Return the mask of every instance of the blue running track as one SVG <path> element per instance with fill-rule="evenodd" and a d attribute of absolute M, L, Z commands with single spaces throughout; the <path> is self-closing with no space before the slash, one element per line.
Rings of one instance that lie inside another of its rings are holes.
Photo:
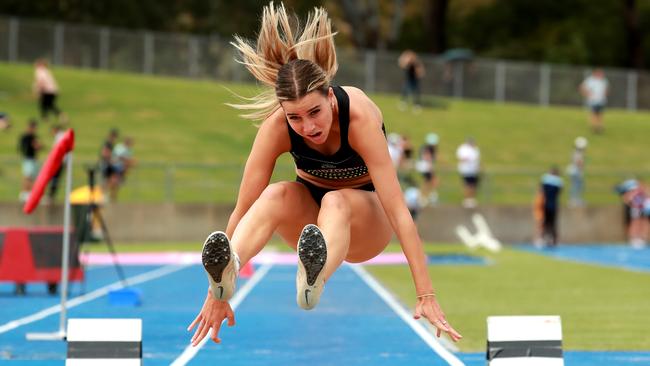
<path fill-rule="evenodd" d="M 209 342 L 186 364 L 191 365 L 219 364 L 224 365 L 286 365 L 308 363 L 314 365 L 447 365 L 444 361 L 403 321 L 382 300 L 350 267 L 342 267 L 331 280 L 318 308 L 309 312 L 300 310 L 295 303 L 295 266 L 277 266 L 272 268 L 236 309 L 237 325 L 232 328 L 223 327 L 221 335 L 223 343 L 219 345 Z M 109 305 L 105 296 L 81 304 L 69 310 L 69 317 L 143 318 L 143 352 L 145 365 L 169 365 L 180 355 L 189 343 L 190 335 L 185 329 L 200 308 L 206 293 L 206 284 L 202 268 L 198 266 L 176 267 L 177 271 L 135 286 L 144 293 L 144 305 L 135 308 Z M 63 341 L 25 341 L 25 334 L 29 332 L 51 332 L 58 328 L 59 313 L 6 331 L 10 321 L 26 317 L 58 303 L 58 298 L 47 296 L 44 285 L 29 285 L 27 297 L 12 296 L 12 284 L 1 284 L 0 292 L 0 364 L 33 365 L 61 365 L 65 357 L 66 347 Z M 86 294 L 115 281 L 114 269 L 110 267 L 98 267 L 87 271 Z M 131 266 L 125 268 L 129 277 L 155 270 L 155 267 Z M 72 298 L 79 296 L 79 285 L 72 286 Z"/>
<path fill-rule="evenodd" d="M 533 252 L 555 258 L 577 262 L 593 264 L 635 271 L 646 272 L 650 272 L 650 248 L 638 249 L 634 249 L 626 245 L 560 245 L 555 248 L 550 248 L 538 249 L 530 245 L 521 245 L 516 248 L 526 251 Z"/>
<path fill-rule="evenodd" d="M 349 266 L 342 267 L 330 281 L 318 307 L 308 312 L 299 309 L 295 302 L 295 266 L 272 266 L 235 309 L 237 324 L 234 328 L 223 327 L 220 335 L 224 343 L 218 345 L 209 341 L 192 356 L 175 365 L 290 365 L 307 364 L 315 366 L 339 365 L 423 365 L 432 366 L 449 364 L 421 337 Z M 153 273 L 158 275 L 135 286 L 144 293 L 144 304 L 138 307 L 111 306 L 104 295 L 71 307 L 68 317 L 139 318 L 143 319 L 143 349 L 144 365 L 170 365 L 184 353 L 192 335 L 185 330 L 200 308 L 206 293 L 206 283 L 201 266 L 126 266 L 127 277 Z M 27 296 L 19 297 L 13 295 L 13 284 L 0 284 L 0 365 L 63 365 L 67 346 L 61 341 L 25 341 L 25 334 L 29 332 L 52 332 L 58 329 L 59 314 L 54 313 L 34 321 L 26 318 L 58 304 L 58 298 L 47 296 L 44 285 L 29 285 Z M 566 352 L 566 366 L 635 365 L 650 365 L 650 352 Z M 87 269 L 86 296 L 97 294 L 96 290 L 116 281 L 114 268 L 101 266 Z M 485 366 L 484 353 L 456 354 L 468 366 Z M 79 284 L 74 284 L 70 293 L 73 299 L 81 295 Z M 240 290 L 246 286 L 245 281 L 239 281 Z"/>

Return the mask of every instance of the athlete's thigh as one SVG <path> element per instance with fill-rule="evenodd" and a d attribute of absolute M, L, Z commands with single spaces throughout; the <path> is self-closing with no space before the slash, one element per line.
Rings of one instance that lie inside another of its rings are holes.
<path fill-rule="evenodd" d="M 346 261 L 351 262 L 362 262 L 370 259 L 376 256 L 382 252 L 390 241 L 393 234 L 393 230 L 376 193 L 357 189 L 344 189 L 337 191 L 343 194 L 349 204 L 352 213 L 351 218 L 351 231 L 350 244 Z"/>
<path fill-rule="evenodd" d="M 302 183 L 296 182 L 282 182 L 282 184 L 287 190 L 287 199 L 284 205 L 282 215 L 282 219 L 277 229 L 278 233 L 291 248 L 296 249 L 298 239 L 302 230 L 306 224 L 315 224 L 318 216 L 319 208 L 306 187 Z"/>

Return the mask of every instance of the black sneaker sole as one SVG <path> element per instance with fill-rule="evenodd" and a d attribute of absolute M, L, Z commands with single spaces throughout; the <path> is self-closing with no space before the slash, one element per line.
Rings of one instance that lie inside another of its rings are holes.
<path fill-rule="evenodd" d="M 223 272 L 231 260 L 231 251 L 229 241 L 226 235 L 222 232 L 214 232 L 205 241 L 202 252 L 202 262 L 205 269 L 216 283 L 221 283 Z"/>
<path fill-rule="evenodd" d="M 309 224 L 303 230 L 300 236 L 298 246 L 298 255 L 301 262 L 305 269 L 307 279 L 307 283 L 310 287 L 314 285 L 318 276 L 322 270 L 326 262 L 327 256 L 327 249 L 323 235 L 317 226 Z"/>

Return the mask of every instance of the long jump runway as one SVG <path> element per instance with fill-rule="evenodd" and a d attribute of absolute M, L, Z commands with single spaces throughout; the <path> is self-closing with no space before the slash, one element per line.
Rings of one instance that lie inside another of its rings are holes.
<path fill-rule="evenodd" d="M 72 287 L 73 306 L 69 311 L 69 317 L 143 318 L 143 351 L 144 365 L 294 365 L 304 364 L 317 365 L 464 365 L 456 357 L 443 349 L 421 325 L 407 319 L 411 316 L 396 303 L 381 297 L 383 289 L 373 286 L 373 280 L 359 267 L 343 266 L 331 279 L 318 307 L 310 312 L 299 309 L 295 301 L 295 265 L 263 265 L 249 282 L 240 281 L 239 299 L 233 299 L 237 323 L 233 328 L 223 327 L 220 336 L 224 343 L 218 345 L 209 340 L 200 348 L 188 347 L 191 334 L 185 330 L 202 305 L 206 292 L 206 281 L 201 267 L 197 265 L 185 266 L 126 266 L 127 276 L 141 281 L 136 285 L 144 294 L 143 306 L 137 307 L 111 306 L 99 290 L 116 281 L 112 267 L 98 267 L 88 270 L 85 298 L 79 298 L 78 284 Z M 12 285 L 2 284 L 0 291 L 0 364 L 61 365 L 65 357 L 65 342 L 25 341 L 26 332 L 51 332 L 58 328 L 58 312 L 52 310 L 58 303 L 58 298 L 46 296 L 42 285 L 28 287 L 28 296 L 22 297 L 11 296 Z"/>

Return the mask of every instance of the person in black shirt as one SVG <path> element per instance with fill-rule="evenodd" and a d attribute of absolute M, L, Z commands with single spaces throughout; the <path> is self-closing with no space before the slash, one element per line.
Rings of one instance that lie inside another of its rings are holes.
<path fill-rule="evenodd" d="M 416 294 L 415 318 L 425 317 L 436 328 L 438 337 L 445 331 L 454 342 L 463 337 L 448 323 L 438 302 L 429 274 L 422 242 L 404 199 L 388 150 L 381 111 L 363 91 L 355 87 L 330 85 L 338 67 L 330 19 L 324 9 L 316 8 L 300 31 L 293 29 L 283 5 L 264 7 L 261 27 L 256 46 L 238 36 L 233 43 L 242 56 L 241 62 L 267 89 L 247 104 L 235 106 L 248 112 L 247 118 L 262 120 L 245 166 L 236 204 L 224 232 L 214 231 L 204 242 L 202 260 L 210 284 L 202 309 L 187 330 L 197 327 L 190 343 L 197 346 L 212 329 L 212 339 L 218 343 L 221 324 L 227 317 L 229 326 L 234 325 L 234 313 L 228 301 L 234 295 L 238 270 L 260 252 L 276 231 L 297 254 L 296 301 L 301 308 L 309 310 L 317 305 L 326 282 L 343 262 L 364 262 L 380 254 L 396 233 L 409 264 Z M 297 181 L 270 182 L 277 159 L 286 152 L 294 158 Z"/>
<path fill-rule="evenodd" d="M 400 104 L 400 109 L 405 110 L 410 96 L 412 98 L 413 106 L 413 111 L 418 112 L 421 106 L 420 95 L 420 80 L 424 75 L 424 67 L 414 51 L 410 50 L 405 50 L 400 56 L 398 60 L 398 64 L 404 71 L 404 84 L 402 94 L 402 100 Z"/>
<path fill-rule="evenodd" d="M 18 148 L 22 158 L 22 173 L 23 179 L 21 191 L 19 198 L 21 202 L 26 202 L 38 172 L 37 153 L 42 147 L 36 134 L 37 126 L 37 122 L 34 120 L 30 120 L 26 131 L 20 136 Z"/>

